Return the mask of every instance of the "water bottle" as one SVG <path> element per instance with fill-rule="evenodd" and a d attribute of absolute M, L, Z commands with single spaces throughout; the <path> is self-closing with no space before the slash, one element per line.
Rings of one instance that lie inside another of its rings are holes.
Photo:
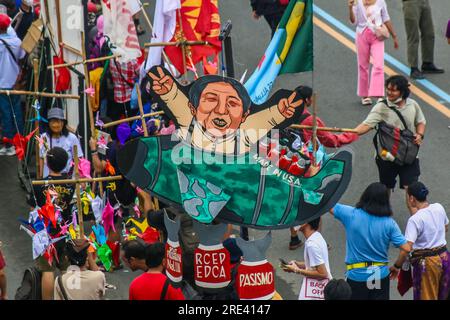
<path fill-rule="evenodd" d="M 381 158 L 386 161 L 391 161 L 391 162 L 395 161 L 395 157 L 388 151 L 385 149 L 384 148 L 381 152 Z"/>

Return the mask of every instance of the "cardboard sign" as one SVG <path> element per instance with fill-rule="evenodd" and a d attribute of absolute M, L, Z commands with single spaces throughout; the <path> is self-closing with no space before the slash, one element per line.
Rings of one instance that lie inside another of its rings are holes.
<path fill-rule="evenodd" d="M 305 276 L 304 283 L 302 287 L 302 288 L 304 299 L 307 299 L 324 300 L 324 289 L 327 284 L 329 281 L 329 279 L 319 280 L 306 277 Z"/>
<path fill-rule="evenodd" d="M 168 240 L 166 244 L 166 251 L 165 255 L 166 259 L 166 274 L 169 279 L 174 282 L 177 283 L 182 281 L 183 276 L 182 272 L 183 268 L 182 259 L 182 250 L 178 241 L 174 242 Z"/>
<path fill-rule="evenodd" d="M 260 262 L 252 263 L 244 261 L 238 266 L 237 285 L 237 289 L 240 300 L 271 300 L 275 293 L 275 279 L 274 270 L 271 264 L 266 260 Z"/>
<path fill-rule="evenodd" d="M 201 244 L 195 251 L 194 259 L 195 279 L 196 285 L 202 288 L 211 289 L 224 288 L 231 282 L 231 275 L 230 256 L 228 250 L 224 248 L 222 244 L 211 246 L 205 246 Z"/>

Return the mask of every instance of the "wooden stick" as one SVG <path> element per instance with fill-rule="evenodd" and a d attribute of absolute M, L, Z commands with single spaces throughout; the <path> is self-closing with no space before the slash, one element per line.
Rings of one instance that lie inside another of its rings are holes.
<path fill-rule="evenodd" d="M 32 181 L 32 185 L 38 185 L 59 184 L 74 184 L 81 183 L 100 182 L 123 180 L 123 177 L 119 175 L 120 176 L 113 176 L 94 178 L 84 178 L 72 179 L 68 179 L 42 180 L 38 180 Z"/>
<path fill-rule="evenodd" d="M 75 54 L 80 56 L 81 58 L 82 54 L 81 51 L 78 50 L 68 45 L 63 42 L 60 42 L 61 47 L 62 47 Z"/>
<path fill-rule="evenodd" d="M 152 117 L 150 116 L 160 115 L 164 114 L 164 111 L 158 111 L 153 113 L 145 114 L 142 116 L 134 116 L 129 118 L 123 119 L 108 123 L 103 126 L 103 128 L 106 128 L 114 126 L 122 123 L 129 122 L 143 118 Z M 357 133 L 357 131 L 353 129 L 346 128 L 324 127 L 317 127 L 317 131 L 341 132 L 356 133 Z M 298 125 L 294 124 L 289 127 L 293 128 L 298 129 L 312 130 L 314 126 L 302 125 Z"/>
<path fill-rule="evenodd" d="M 83 239 L 84 237 L 83 213 L 82 210 L 81 201 L 80 182 L 77 181 L 75 184 L 76 190 L 77 203 L 78 221 L 79 232 L 77 232 L 77 238 L 79 239 Z M 73 150 L 73 155 L 75 166 L 75 179 L 79 181 L 79 167 L 78 169 L 79 159 L 78 154 L 77 145 L 74 145 Z"/>
<path fill-rule="evenodd" d="M 142 118 L 142 127 L 144 131 L 144 136 L 147 137 L 148 137 L 148 130 L 147 125 L 145 120 L 144 122 L 144 114 L 142 102 L 141 93 L 139 86 L 137 86 L 138 103 L 139 107 L 139 111 Z"/>
<path fill-rule="evenodd" d="M 72 99 L 79 100 L 81 96 L 65 94 L 60 94 L 41 92 L 36 92 L 20 90 L 0 90 L 0 94 L 21 95 L 32 95 L 42 97 L 62 98 L 67 99 Z"/>
<path fill-rule="evenodd" d="M 312 97 L 312 105 L 313 113 L 312 111 L 313 121 L 313 134 L 312 138 L 313 144 L 313 163 L 315 167 L 317 165 L 316 156 L 316 151 L 318 150 L 317 137 L 317 115 L 316 98 L 316 94 L 314 93 Z"/>
<path fill-rule="evenodd" d="M 89 59 L 83 59 L 83 61 L 73 62 L 61 64 L 53 65 L 48 66 L 47 69 L 52 69 L 65 67 L 83 64 L 85 65 L 88 63 L 99 62 L 113 59 L 121 57 L 121 55 L 115 54 L 117 55 L 113 55 L 104 57 Z M 83 57 L 83 54 L 80 55 Z"/>
<path fill-rule="evenodd" d="M 141 10 L 148 25 L 150 29 L 150 31 L 153 35 L 153 26 L 148 16 L 148 15 L 143 7 L 142 3 L 140 3 L 141 5 Z M 164 50 L 162 51 L 163 59 L 170 67 L 170 69 L 172 69 L 173 64 L 171 62 Z M 172 73 L 173 74 L 175 74 L 174 70 L 171 70 Z"/>
<path fill-rule="evenodd" d="M 85 34 L 82 30 L 81 35 L 82 59 L 84 63 L 85 83 L 85 88 L 91 87 L 90 86 L 90 78 L 88 68 L 86 62 L 86 57 L 85 38 Z M 89 116 L 91 135 L 92 137 L 96 138 L 95 133 L 95 128 L 93 111 L 90 97 L 86 95 L 87 104 Z"/>
<path fill-rule="evenodd" d="M 57 26 L 57 30 L 58 40 L 59 42 L 63 42 L 62 31 L 61 19 L 60 8 L 60 2 L 59 0 L 55 0 L 56 14 Z"/>
<path fill-rule="evenodd" d="M 182 52 L 183 64 L 184 76 L 186 83 L 187 81 L 187 68 L 186 57 L 187 49 L 186 51 L 186 46 L 182 46 L 181 48 Z M 181 10 L 179 9 L 177 9 L 177 11 L 179 15 L 179 25 L 181 36 L 184 42 L 186 39 L 184 36 L 184 32 L 182 22 Z"/>
<path fill-rule="evenodd" d="M 34 84 L 34 88 L 35 92 L 38 92 L 39 88 L 39 60 L 37 59 L 33 59 L 33 68 Z M 39 160 L 39 145 L 37 142 L 35 145 L 36 165 L 36 170 L 38 176 L 40 171 Z M 36 136 L 40 136 L 39 127 L 39 122 L 37 119 L 35 122 Z M 39 114 L 40 110 L 36 110 L 36 113 Z M 35 100 L 39 97 L 35 95 Z"/>
<path fill-rule="evenodd" d="M 317 131 L 339 132 L 357 133 L 357 131 L 353 129 L 343 128 L 324 127 L 317 127 Z M 295 124 L 290 126 L 291 128 L 308 130 L 312 130 L 314 127 L 315 126 L 303 125 L 295 125 Z"/>
<path fill-rule="evenodd" d="M 106 128 L 114 126 L 119 124 L 141 119 L 150 117 L 152 116 L 164 114 L 164 112 L 162 111 L 157 111 L 159 112 L 155 112 L 147 114 L 136 116 L 131 117 L 124 119 L 119 120 L 111 122 L 108 123 L 103 126 L 103 128 Z"/>
<path fill-rule="evenodd" d="M 167 46 L 183 46 L 202 45 L 208 45 L 210 44 L 206 41 L 191 41 L 183 40 L 185 41 L 167 42 L 144 43 L 144 47 L 148 47 Z"/>

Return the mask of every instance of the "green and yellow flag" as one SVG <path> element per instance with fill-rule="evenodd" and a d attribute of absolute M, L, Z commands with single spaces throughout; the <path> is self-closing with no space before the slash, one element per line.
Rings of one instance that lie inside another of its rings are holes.
<path fill-rule="evenodd" d="M 280 74 L 304 72 L 313 70 L 313 0 L 291 0 L 267 49 L 264 55 L 260 61 L 256 70 L 245 84 L 254 104 L 261 104 L 266 101 L 277 76 Z"/>

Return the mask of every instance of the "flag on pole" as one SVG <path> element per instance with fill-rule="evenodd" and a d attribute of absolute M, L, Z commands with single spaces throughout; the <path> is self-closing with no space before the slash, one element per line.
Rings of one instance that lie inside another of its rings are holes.
<path fill-rule="evenodd" d="M 192 68 L 205 57 L 218 54 L 221 50 L 221 42 L 219 39 L 221 25 L 218 7 L 218 0 L 181 0 L 181 9 L 177 11 L 176 28 L 174 35 L 170 42 L 183 40 L 194 41 L 207 41 L 210 45 L 195 45 L 187 47 L 186 54 L 186 58 L 187 66 Z M 171 46 L 167 46 L 164 50 L 175 67 L 182 74 L 184 73 L 183 56 L 181 47 Z M 182 28 L 180 28 L 180 14 L 181 18 Z"/>
<path fill-rule="evenodd" d="M 142 54 L 131 11 L 128 2 L 125 0 L 102 0 L 102 11 L 104 18 L 104 35 L 108 37 L 113 46 L 111 50 L 114 54 L 120 54 L 119 62 L 123 63 L 141 57 Z"/>
<path fill-rule="evenodd" d="M 177 23 L 177 9 L 181 9 L 181 4 L 180 0 L 157 0 L 156 2 L 151 43 L 164 42 L 169 42 L 174 36 Z M 141 78 L 143 78 L 148 71 L 155 65 L 161 65 L 161 60 L 163 49 L 162 45 L 155 47 L 150 47 L 149 50 L 146 62 L 141 69 Z"/>
<path fill-rule="evenodd" d="M 246 88 L 254 104 L 261 104 L 267 100 L 276 78 L 279 74 L 305 72 L 313 70 L 313 11 L 312 0 L 291 0 L 266 51 L 259 63 L 255 71 L 245 84 Z"/>

